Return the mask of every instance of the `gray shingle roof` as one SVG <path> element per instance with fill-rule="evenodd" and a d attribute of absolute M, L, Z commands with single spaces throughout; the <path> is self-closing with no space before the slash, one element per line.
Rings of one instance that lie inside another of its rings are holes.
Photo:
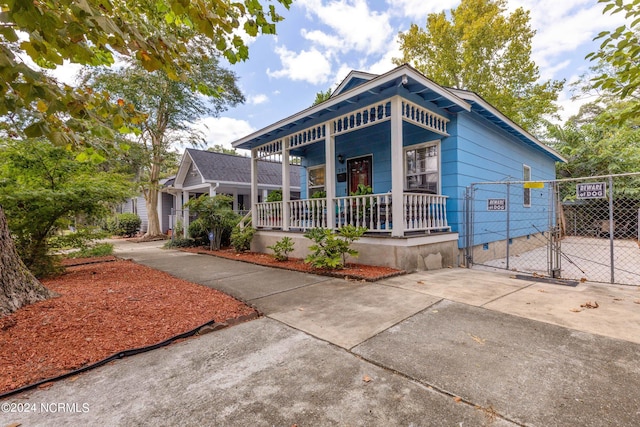
<path fill-rule="evenodd" d="M 206 181 L 219 181 L 249 183 L 251 182 L 251 159 L 248 157 L 237 156 L 228 154 L 206 151 L 188 148 L 187 151 L 191 157 L 196 167 L 203 176 Z M 258 161 L 258 183 L 266 185 L 282 185 L 282 164 L 274 162 Z M 300 173 L 301 167 L 297 165 L 290 165 L 290 187 L 300 187 Z"/>

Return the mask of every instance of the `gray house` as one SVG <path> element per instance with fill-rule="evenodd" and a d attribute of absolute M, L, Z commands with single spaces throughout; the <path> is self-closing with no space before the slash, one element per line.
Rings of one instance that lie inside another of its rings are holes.
<path fill-rule="evenodd" d="M 158 208 L 162 232 L 166 233 L 181 223 L 186 233 L 189 223 L 189 213 L 182 208 L 189 199 L 205 194 L 212 196 L 218 194 L 225 194 L 233 197 L 233 210 L 243 215 L 251 210 L 251 190 L 252 174 L 251 158 L 247 157 L 193 149 L 187 149 L 183 155 L 176 176 L 163 182 Z M 257 184 L 258 192 L 257 198 L 259 202 L 265 201 L 269 192 L 282 189 L 282 163 L 275 161 L 261 161 L 258 166 L 260 173 Z M 300 166 L 291 164 L 289 170 L 289 182 L 290 198 L 294 200 L 300 198 Z"/>

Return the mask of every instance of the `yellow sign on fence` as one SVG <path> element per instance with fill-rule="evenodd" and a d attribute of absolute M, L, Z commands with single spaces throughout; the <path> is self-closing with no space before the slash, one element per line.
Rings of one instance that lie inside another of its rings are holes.
<path fill-rule="evenodd" d="M 539 182 L 531 181 L 529 182 L 525 182 L 524 184 L 524 188 L 544 188 L 544 182 Z"/>

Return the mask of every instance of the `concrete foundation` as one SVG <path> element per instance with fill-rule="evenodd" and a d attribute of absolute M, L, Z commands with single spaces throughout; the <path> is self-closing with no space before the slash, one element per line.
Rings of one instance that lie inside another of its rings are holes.
<path fill-rule="evenodd" d="M 355 258 L 349 258 L 348 262 L 390 267 L 412 272 L 454 267 L 458 266 L 458 233 L 441 233 L 435 234 L 398 238 L 386 236 L 366 236 L 353 243 L 352 248 L 359 252 L 359 256 Z M 289 255 L 298 258 L 305 258 L 310 252 L 309 247 L 313 244 L 311 240 L 304 237 L 303 233 L 296 232 L 266 231 L 260 230 L 254 235 L 251 245 L 251 250 L 255 252 L 274 253 L 268 248 L 287 235 L 294 241 L 294 251 Z"/>
<path fill-rule="evenodd" d="M 472 248 L 473 263 L 480 264 L 493 260 L 504 258 L 507 256 L 507 240 L 501 240 L 481 245 L 477 245 Z M 510 239 L 509 248 L 509 256 L 514 256 L 548 245 L 547 236 L 539 233 L 525 236 L 517 237 Z"/>

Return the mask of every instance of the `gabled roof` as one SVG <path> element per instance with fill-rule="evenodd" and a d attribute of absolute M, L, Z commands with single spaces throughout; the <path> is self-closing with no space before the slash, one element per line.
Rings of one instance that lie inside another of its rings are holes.
<path fill-rule="evenodd" d="M 338 95 L 343 92 L 347 91 L 375 78 L 379 75 L 363 72 L 355 70 L 352 70 L 331 95 L 333 97 Z"/>
<path fill-rule="evenodd" d="M 237 148 L 250 149 L 294 133 L 314 125 L 352 111 L 355 105 L 362 105 L 382 97 L 388 98 L 395 95 L 431 103 L 439 108 L 455 114 L 466 112 L 474 112 L 506 131 L 524 143 L 546 154 L 557 161 L 566 161 L 559 153 L 544 144 L 511 120 L 475 93 L 462 90 L 442 87 L 429 79 L 410 65 L 404 64 L 384 74 L 378 75 L 353 70 L 341 83 L 328 100 L 299 112 L 236 141 L 232 145 Z"/>
<path fill-rule="evenodd" d="M 471 106 L 465 101 L 445 88 L 434 83 L 408 64 L 404 64 L 386 73 L 354 85 L 354 79 L 366 79 L 372 75 L 358 71 L 350 74 L 331 97 L 327 100 L 277 122 L 232 143 L 235 148 L 250 149 L 304 129 L 311 124 L 321 122 L 345 113 L 351 110 L 354 104 L 366 104 L 372 100 L 399 94 L 406 89 L 418 97 L 450 112 L 470 111 Z"/>
<path fill-rule="evenodd" d="M 205 182 L 217 182 L 251 184 L 251 159 L 247 157 L 188 148 L 184 153 L 176 180 L 182 182 L 190 164 L 200 173 Z M 258 161 L 258 183 L 263 185 L 282 186 L 282 164 L 277 162 Z M 300 166 L 291 164 L 290 169 L 290 187 L 295 188 L 300 188 Z"/>

